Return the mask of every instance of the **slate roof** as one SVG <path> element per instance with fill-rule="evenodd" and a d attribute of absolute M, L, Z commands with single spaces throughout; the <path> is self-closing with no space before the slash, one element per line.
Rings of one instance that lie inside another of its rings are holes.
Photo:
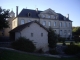
<path fill-rule="evenodd" d="M 41 12 L 42 12 L 44 11 L 39 11 L 39 9 L 37 13 L 36 10 L 26 9 L 22 9 L 22 10 L 18 16 L 16 17 L 28 17 L 28 13 L 30 13 L 32 15 L 29 17 L 34 18 L 39 18 L 38 14 Z M 64 16 L 62 14 L 58 13 L 55 14 L 58 14 L 59 17 L 57 18 L 60 20 L 64 20 Z M 72 21 L 70 20 L 69 19 L 65 17 L 66 19 L 66 21 Z"/>
<path fill-rule="evenodd" d="M 23 30 L 25 28 L 29 27 L 32 23 L 36 23 L 46 30 L 47 31 L 49 30 L 43 26 L 43 25 L 36 21 L 31 21 L 31 22 L 23 24 L 24 25 L 20 25 L 9 32 L 10 33 L 15 32 L 19 32 Z"/>
<path fill-rule="evenodd" d="M 19 17 L 28 17 L 28 13 L 32 14 L 31 15 L 30 17 L 35 18 L 39 18 L 38 15 L 40 12 L 43 12 L 41 11 L 36 12 L 36 10 L 27 9 L 23 9 L 18 16 Z"/>
<path fill-rule="evenodd" d="M 67 18 L 61 14 L 59 13 L 57 13 L 59 17 L 57 18 L 60 20 L 64 20 L 64 17 L 66 18 L 66 21 L 70 21 L 73 22 Z"/>

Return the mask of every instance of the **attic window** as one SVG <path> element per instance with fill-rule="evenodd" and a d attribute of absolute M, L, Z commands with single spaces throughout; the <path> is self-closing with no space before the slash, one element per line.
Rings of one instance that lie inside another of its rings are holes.
<path fill-rule="evenodd" d="M 66 17 L 64 17 L 64 20 L 66 20 Z"/>
<path fill-rule="evenodd" d="M 28 17 L 32 16 L 30 15 L 32 14 L 28 13 Z"/>

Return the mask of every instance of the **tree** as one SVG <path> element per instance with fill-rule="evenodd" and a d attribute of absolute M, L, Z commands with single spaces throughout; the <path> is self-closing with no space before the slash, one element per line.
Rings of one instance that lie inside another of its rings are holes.
<path fill-rule="evenodd" d="M 80 35 L 80 27 L 73 27 L 73 31 L 72 29 L 73 32 L 73 35 Z"/>
<path fill-rule="evenodd" d="M 55 48 L 57 43 L 57 36 L 54 31 L 54 30 L 51 29 L 53 28 L 49 28 L 48 37 L 48 41 L 50 49 L 51 48 Z"/>
<path fill-rule="evenodd" d="M 4 28 L 8 28 L 9 26 L 7 19 L 8 17 L 9 19 L 9 10 L 3 9 L 0 7 L 0 30 Z"/>
<path fill-rule="evenodd" d="M 73 38 L 76 42 L 80 41 L 80 27 L 73 27 L 73 31 L 72 29 L 73 35 L 74 37 Z"/>

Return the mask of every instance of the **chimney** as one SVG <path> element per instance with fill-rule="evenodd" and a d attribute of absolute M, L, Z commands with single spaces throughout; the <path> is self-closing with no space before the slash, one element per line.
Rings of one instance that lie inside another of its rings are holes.
<path fill-rule="evenodd" d="M 36 12 L 38 12 L 38 8 L 36 8 Z"/>
<path fill-rule="evenodd" d="M 69 15 L 68 13 L 66 18 L 70 19 L 69 18 Z"/>
<path fill-rule="evenodd" d="M 18 15 L 18 6 L 16 6 L 16 18 Z"/>

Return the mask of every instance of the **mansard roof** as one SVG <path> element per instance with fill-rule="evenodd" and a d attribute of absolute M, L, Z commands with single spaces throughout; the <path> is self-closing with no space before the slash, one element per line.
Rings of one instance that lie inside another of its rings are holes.
<path fill-rule="evenodd" d="M 38 13 L 36 10 L 28 9 L 22 9 L 22 10 L 17 17 L 28 17 L 35 18 L 39 18 L 38 14 L 39 14 L 44 11 L 39 11 L 38 9 Z M 66 21 L 70 21 L 73 22 L 70 20 L 61 14 L 62 13 L 56 13 L 58 16 L 58 20 L 62 21 L 63 19 L 64 21 L 64 17 L 66 18 Z M 28 13 L 30 13 L 30 16 L 28 16 Z"/>

